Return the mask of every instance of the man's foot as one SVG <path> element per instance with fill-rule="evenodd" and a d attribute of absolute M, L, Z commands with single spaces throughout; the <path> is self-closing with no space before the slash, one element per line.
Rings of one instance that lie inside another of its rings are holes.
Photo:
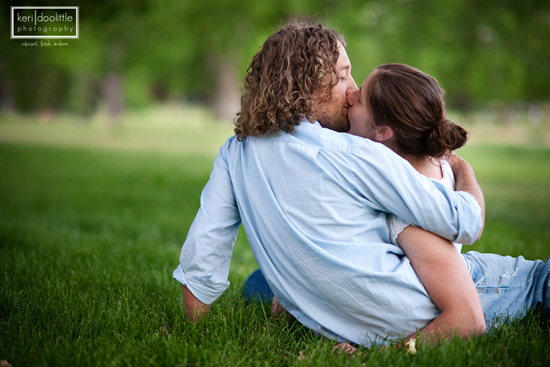
<path fill-rule="evenodd" d="M 354 354 L 357 350 L 357 348 L 348 343 L 338 343 L 333 349 L 334 352 L 342 352 L 348 354 Z"/>
<path fill-rule="evenodd" d="M 272 307 L 271 312 L 272 316 L 271 317 L 273 318 L 279 314 L 284 313 L 287 318 L 291 316 L 291 315 L 278 301 L 276 297 L 274 297 L 272 303 Z"/>

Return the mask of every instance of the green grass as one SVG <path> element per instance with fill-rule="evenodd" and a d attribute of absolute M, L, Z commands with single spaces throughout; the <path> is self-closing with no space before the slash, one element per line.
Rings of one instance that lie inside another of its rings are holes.
<path fill-rule="evenodd" d="M 550 254 L 550 164 L 550 149 L 509 146 L 484 146 L 475 145 L 461 149 L 459 153 L 473 165 L 479 182 L 483 190 L 486 201 L 486 228 L 480 241 L 470 248 L 483 252 L 491 252 L 513 256 L 524 255 L 527 259 L 547 258 Z"/>
<path fill-rule="evenodd" d="M 91 141 L 80 130 L 69 125 L 30 125 L 26 122 L 20 128 L 14 123 L 0 125 L 0 188 L 0 359 L 8 360 L 13 366 L 264 366 L 395 366 L 546 366 L 550 364 L 550 339 L 548 328 L 541 326 L 537 317 L 531 315 L 470 341 L 454 340 L 437 347 L 423 346 L 414 357 L 394 348 L 373 348 L 354 358 L 332 352 L 333 342 L 319 338 L 298 324 L 280 317 L 274 320 L 267 317 L 269 309 L 254 305 L 246 305 L 240 297 L 240 288 L 245 278 L 256 266 L 243 233 L 239 235 L 232 260 L 230 276 L 231 286 L 213 306 L 209 315 L 198 324 L 189 323 L 184 315 L 180 286 L 172 277 L 183 241 L 199 205 L 200 193 L 209 176 L 214 151 L 210 148 L 194 153 L 187 148 L 177 148 L 201 135 L 208 144 L 221 144 L 227 135 L 225 128 L 208 136 L 198 128 L 187 134 L 188 126 L 152 134 L 157 143 L 144 139 L 152 133 L 129 124 L 124 132 L 114 136 L 102 130 L 113 144 L 106 146 L 98 140 L 81 147 L 66 142 Z M 514 255 L 523 254 L 528 258 L 546 258 L 550 253 L 550 149 L 473 144 L 460 152 L 475 168 L 487 200 L 487 219 L 484 237 L 471 249 Z M 19 132 L 47 131 L 48 141 L 40 140 L 40 134 L 28 139 L 17 138 Z M 69 130 L 72 138 L 55 136 Z M 169 136 L 167 147 L 157 142 Z M 1 134 L 8 130 L 10 138 L 2 139 Z"/>

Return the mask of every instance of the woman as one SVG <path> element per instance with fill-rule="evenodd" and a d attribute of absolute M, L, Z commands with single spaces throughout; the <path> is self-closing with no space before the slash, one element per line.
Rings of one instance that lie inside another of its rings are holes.
<path fill-rule="evenodd" d="M 497 255 L 470 252 L 462 256 L 455 250 L 450 242 L 424 230 L 409 225 L 393 215 L 388 214 L 388 225 L 392 241 L 403 249 L 434 303 L 442 313 L 421 331 L 422 338 L 435 341 L 434 336 L 447 338 L 457 333 L 465 337 L 485 332 L 485 323 L 490 327 L 495 313 L 499 320 L 506 315 L 519 316 L 525 309 L 533 307 L 544 315 L 548 313 L 549 266 L 541 261 L 526 261 L 521 257 L 514 259 Z M 417 69 L 401 64 L 385 64 L 375 69 L 358 90 L 348 96 L 349 107 L 350 133 L 382 143 L 404 158 L 421 173 L 443 184 L 453 184 L 454 178 L 447 159 L 452 162 L 454 150 L 463 146 L 467 139 L 467 131 L 446 119 L 443 93 L 435 79 Z M 251 296 L 255 292 L 271 292 L 262 285 L 263 277 L 259 271 L 251 276 L 245 286 L 245 296 Z M 460 308 L 455 301 L 458 293 L 462 299 Z M 273 299 L 274 310 L 281 306 Z M 477 316 L 485 314 L 485 322 Z"/>
<path fill-rule="evenodd" d="M 349 133 L 382 143 L 404 158 L 419 172 L 455 190 L 455 179 L 451 168 L 445 157 L 449 157 L 454 150 L 463 146 L 468 138 L 466 130 L 446 118 L 443 92 L 434 78 L 410 66 L 401 64 L 384 64 L 375 69 L 365 81 L 361 89 L 349 95 L 349 102 L 352 107 L 349 112 L 350 127 Z M 393 214 L 388 216 L 392 242 L 395 244 L 397 237 L 404 227 L 404 223 Z M 459 253 L 462 245 L 455 244 Z"/>

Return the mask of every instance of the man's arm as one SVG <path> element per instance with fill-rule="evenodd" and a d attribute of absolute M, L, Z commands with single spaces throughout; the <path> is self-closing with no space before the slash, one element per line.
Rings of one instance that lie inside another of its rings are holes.
<path fill-rule="evenodd" d="M 460 335 L 466 338 L 484 333 L 486 327 L 483 312 L 477 291 L 465 264 L 461 256 L 451 242 L 418 227 L 408 226 L 399 234 L 397 241 L 408 257 L 413 267 L 435 305 L 439 308 L 441 314 L 418 333 L 420 338 L 431 343 L 436 343 L 440 338 L 447 339 L 455 335 Z M 416 337 L 413 335 L 406 340 Z"/>
<path fill-rule="evenodd" d="M 470 164 L 453 152 L 448 160 L 455 176 L 456 187 L 456 191 L 464 191 L 470 193 L 477 201 L 481 209 L 481 213 L 482 227 L 477 238 L 478 239 L 480 238 L 483 230 L 485 217 L 485 204 L 482 191 L 476 179 L 474 171 Z"/>
<path fill-rule="evenodd" d="M 425 229 L 451 241 L 466 244 L 471 244 L 475 242 L 482 228 L 481 209 L 479 203 L 472 194 L 464 191 L 456 191 L 442 183 L 434 181 L 419 173 L 405 160 L 384 146 L 371 142 L 366 148 L 364 153 L 356 155 L 356 170 L 352 175 L 357 192 L 364 196 L 366 205 L 373 209 L 395 214 L 406 222 Z M 474 191 L 464 185 L 466 182 L 470 186 L 475 183 L 475 175 L 463 175 L 458 171 L 458 180 L 462 190 L 466 189 Z"/>
<path fill-rule="evenodd" d="M 198 300 L 184 284 L 182 287 L 183 296 L 185 307 L 186 313 L 190 321 L 198 321 L 205 313 L 209 311 L 211 305 L 207 305 Z"/>
<path fill-rule="evenodd" d="M 227 144 L 222 147 L 215 161 L 210 178 L 201 195 L 201 205 L 191 226 L 181 251 L 179 264 L 173 274 L 174 278 L 184 285 L 183 294 L 187 315 L 192 320 L 198 320 L 203 313 L 210 308 L 206 305 L 213 303 L 229 286 L 228 275 L 232 252 L 241 222 L 231 181 L 227 161 L 227 146 L 230 142 L 229 139 Z"/>

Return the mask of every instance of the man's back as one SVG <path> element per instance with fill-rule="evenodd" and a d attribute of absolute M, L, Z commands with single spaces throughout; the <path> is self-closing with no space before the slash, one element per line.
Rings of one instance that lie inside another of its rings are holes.
<path fill-rule="evenodd" d="M 409 334 L 423 327 L 437 316 L 438 312 L 400 249 L 390 245 L 384 211 L 396 213 L 410 222 L 423 225 L 450 238 L 456 234 L 458 216 L 451 208 L 459 208 L 461 228 L 475 232 L 476 224 L 467 224 L 475 217 L 469 196 L 455 196 L 421 176 L 400 158 L 381 145 L 343 134 L 338 134 L 304 120 L 290 135 L 281 131 L 239 142 L 232 137 L 221 150 L 201 200 L 201 207 L 182 250 L 180 265 L 173 275 L 191 290 L 200 301 L 209 304 L 228 286 L 227 277 L 231 252 L 237 230 L 242 220 L 254 256 L 281 304 L 304 324 L 326 335 L 343 337 L 353 342 L 369 345 L 377 336 Z M 432 223 L 432 217 L 438 216 L 442 222 Z M 476 234 L 459 233 L 464 239 Z"/>

